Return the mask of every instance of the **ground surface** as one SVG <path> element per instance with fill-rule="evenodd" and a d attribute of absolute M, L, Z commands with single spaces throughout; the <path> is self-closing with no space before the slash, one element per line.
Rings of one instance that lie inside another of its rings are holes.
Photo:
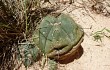
<path fill-rule="evenodd" d="M 75 21 L 76 22 L 84 28 L 84 30 L 85 34 L 83 44 L 82 42 L 83 53 L 80 57 L 80 58 L 73 61 L 67 64 L 59 64 L 59 69 L 57 70 L 110 70 L 110 39 L 109 39 L 105 37 L 102 38 L 102 42 L 99 41 L 99 42 L 94 41 L 93 35 L 92 37 L 91 34 L 97 31 L 101 30 L 106 27 L 107 28 L 109 29 L 110 27 L 110 18 L 108 17 L 106 17 L 100 14 L 93 13 L 92 11 L 88 11 L 84 9 L 81 8 L 73 10 L 74 6 L 73 8 L 73 5 L 72 5 L 70 6 L 63 11 L 63 13 L 65 13 L 71 16 Z M 28 70 L 41 70 L 37 68 L 39 67 L 37 66 L 36 68 L 36 63 L 35 65 L 29 68 Z M 66 6 L 68 6 L 68 4 L 66 5 L 61 5 L 63 9 Z M 24 68 L 25 67 L 21 67 L 20 70 L 23 70 Z"/>

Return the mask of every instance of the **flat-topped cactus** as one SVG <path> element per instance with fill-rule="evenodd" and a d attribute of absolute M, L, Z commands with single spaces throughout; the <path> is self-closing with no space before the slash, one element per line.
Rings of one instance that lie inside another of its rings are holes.
<path fill-rule="evenodd" d="M 50 15 L 47 16 L 41 21 L 41 25 L 40 23 L 39 28 L 37 28 L 34 32 L 33 36 L 33 40 L 36 45 L 43 53 L 44 54 L 49 58 L 53 58 L 57 60 L 61 60 L 67 58 L 68 58 L 69 55 L 74 54 L 77 50 L 77 49 L 80 45 L 83 39 L 84 33 L 82 28 L 77 24 L 76 24 L 72 18 L 64 14 L 60 14 L 56 16 Z"/>

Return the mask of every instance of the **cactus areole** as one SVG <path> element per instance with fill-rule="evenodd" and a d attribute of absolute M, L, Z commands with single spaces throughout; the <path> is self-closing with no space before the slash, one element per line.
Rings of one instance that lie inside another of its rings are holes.
<path fill-rule="evenodd" d="M 45 55 L 49 58 L 53 58 L 57 60 L 62 60 L 66 58 L 72 54 L 74 54 L 77 50 L 77 49 L 81 44 L 83 40 L 84 33 L 82 28 L 77 24 L 76 24 L 72 18 L 64 14 L 61 14 L 57 16 L 58 17 L 51 15 L 49 15 L 44 18 L 41 22 L 41 23 L 34 32 L 33 36 L 33 40 L 36 46 L 41 50 L 44 55 Z"/>

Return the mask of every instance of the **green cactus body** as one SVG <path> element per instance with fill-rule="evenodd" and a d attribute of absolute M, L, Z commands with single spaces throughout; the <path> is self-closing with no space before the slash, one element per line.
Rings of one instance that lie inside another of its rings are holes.
<path fill-rule="evenodd" d="M 24 65 L 26 68 L 30 66 L 35 63 L 35 62 L 39 60 L 39 54 L 40 52 L 37 47 L 36 47 L 32 44 L 28 44 L 31 42 L 25 42 L 25 44 L 19 45 L 18 52 L 18 56 L 17 54 L 18 60 L 22 61 Z"/>
<path fill-rule="evenodd" d="M 60 14 L 60 15 L 56 17 L 51 15 L 49 15 L 44 18 L 39 26 L 39 28 L 35 30 L 34 34 L 33 35 L 33 39 L 34 43 L 38 46 L 41 51 L 50 58 L 53 58 L 57 59 L 59 58 L 55 58 L 58 56 L 67 54 L 68 52 L 72 50 L 72 48 L 77 47 L 81 44 L 77 45 L 80 41 L 81 40 L 83 39 L 84 33 L 82 28 L 74 22 L 74 20 L 68 16 L 64 14 Z"/>

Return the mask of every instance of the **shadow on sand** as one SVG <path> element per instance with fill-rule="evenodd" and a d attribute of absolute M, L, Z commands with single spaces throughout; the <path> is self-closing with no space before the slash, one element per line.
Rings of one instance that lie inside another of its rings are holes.
<path fill-rule="evenodd" d="M 83 52 L 83 50 L 82 46 L 80 46 L 75 54 L 68 57 L 67 59 L 58 61 L 57 62 L 61 64 L 66 64 L 72 62 L 76 59 L 78 59 L 82 56 Z"/>

